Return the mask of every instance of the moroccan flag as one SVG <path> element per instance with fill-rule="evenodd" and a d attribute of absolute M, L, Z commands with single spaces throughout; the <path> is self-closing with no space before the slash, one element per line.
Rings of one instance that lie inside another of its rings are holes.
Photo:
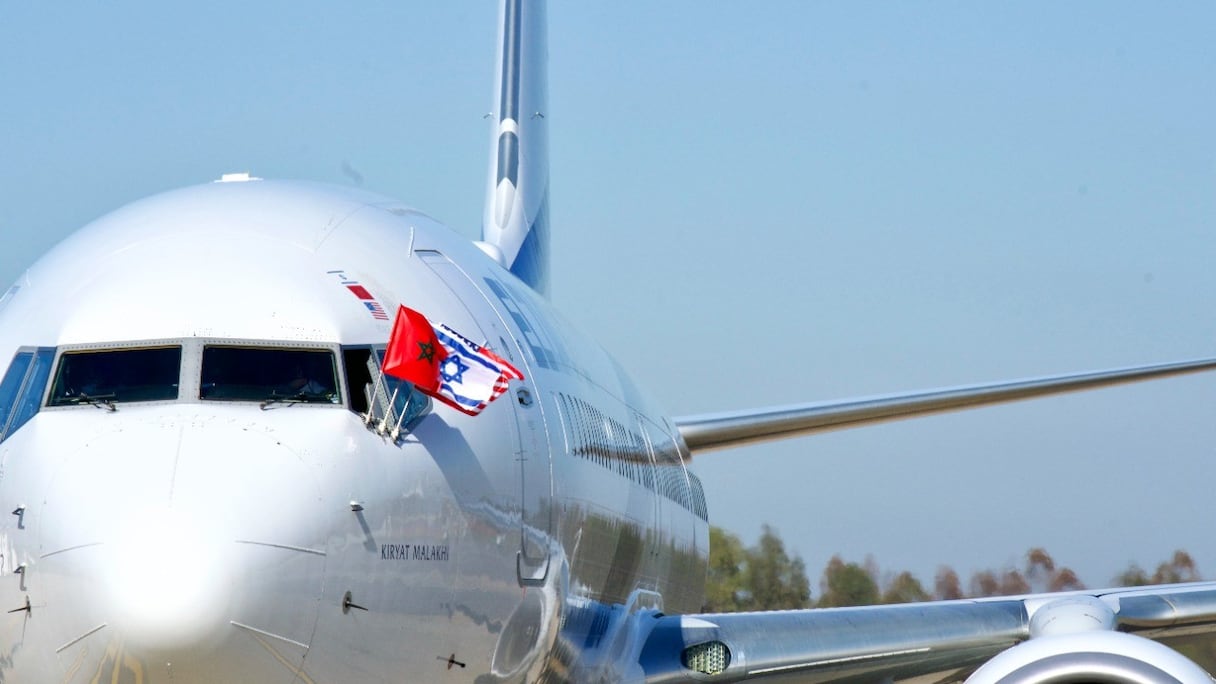
<path fill-rule="evenodd" d="M 440 382 L 439 368 L 449 354 L 438 340 L 435 331 L 424 315 L 404 306 L 399 306 L 385 354 L 383 370 L 386 374 L 411 383 L 428 394 L 434 394 L 439 390 Z"/>
<path fill-rule="evenodd" d="M 506 391 L 509 380 L 524 380 L 523 375 L 511 364 L 493 352 L 471 341 L 444 324 L 439 324 L 435 329 L 436 336 L 445 349 L 447 357 L 439 364 L 439 384 L 437 392 L 431 393 L 435 398 L 467 414 L 477 415 L 492 401 Z"/>

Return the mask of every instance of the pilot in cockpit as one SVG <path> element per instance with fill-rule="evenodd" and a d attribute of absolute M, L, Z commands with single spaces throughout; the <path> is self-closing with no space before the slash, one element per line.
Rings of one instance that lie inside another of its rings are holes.
<path fill-rule="evenodd" d="M 298 363 L 293 366 L 294 370 L 292 379 L 286 383 L 287 392 L 293 396 L 304 397 L 322 397 L 329 399 L 335 396 L 334 389 L 324 382 L 324 375 L 317 375 L 309 373 L 304 364 Z"/>
<path fill-rule="evenodd" d="M 320 394 L 329 391 L 321 383 L 316 380 L 309 378 L 308 375 L 300 365 L 296 365 L 293 379 L 287 383 L 288 390 L 293 393 L 304 394 Z"/>

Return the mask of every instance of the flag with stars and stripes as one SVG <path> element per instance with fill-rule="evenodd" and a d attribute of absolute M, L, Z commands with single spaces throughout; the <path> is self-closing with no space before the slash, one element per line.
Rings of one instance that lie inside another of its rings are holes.
<path fill-rule="evenodd" d="M 444 324 L 440 324 L 434 328 L 436 337 L 447 353 L 439 365 L 439 386 L 433 397 L 469 415 L 477 415 L 492 401 L 504 393 L 510 380 L 523 380 L 524 376 L 513 365 L 490 350 L 475 343 Z"/>

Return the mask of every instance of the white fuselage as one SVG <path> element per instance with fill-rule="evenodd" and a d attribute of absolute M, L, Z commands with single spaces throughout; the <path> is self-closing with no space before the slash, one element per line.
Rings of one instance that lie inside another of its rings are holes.
<path fill-rule="evenodd" d="M 0 609 L 11 611 L 0 624 L 0 681 L 86 681 L 133 676 L 142 681 L 504 681 L 532 677 L 569 678 L 611 656 L 596 650 L 630 606 L 689 612 L 700 607 L 708 538 L 701 487 L 683 466 L 681 440 L 604 352 L 575 333 L 536 295 L 465 239 L 404 205 L 367 193 L 304 183 L 248 181 L 197 186 L 139 201 L 83 228 L 32 267 L 0 302 L 0 379 L 12 375 L 13 406 L 0 394 L 0 506 L 8 515 L 0 533 Z M 437 404 L 397 441 L 365 425 L 368 349 L 384 346 L 396 305 L 403 303 L 493 349 L 516 365 L 526 378 L 475 418 Z M 213 392 L 208 349 L 332 352 L 335 386 L 325 401 L 259 401 Z M 181 349 L 170 398 L 110 401 L 66 392 L 56 370 L 64 355 L 144 349 Z M 18 357 L 30 364 L 21 378 L 13 368 Z"/>

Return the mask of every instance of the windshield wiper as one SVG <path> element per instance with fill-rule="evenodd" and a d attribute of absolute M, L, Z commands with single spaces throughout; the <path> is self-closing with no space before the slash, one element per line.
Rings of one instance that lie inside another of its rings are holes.
<path fill-rule="evenodd" d="M 304 403 L 307 401 L 302 398 L 294 396 L 285 396 L 281 397 L 271 397 L 260 402 L 259 407 L 262 410 L 266 410 L 275 404 L 291 404 Z"/>
<path fill-rule="evenodd" d="M 261 402 L 259 406 L 262 410 L 266 410 L 271 406 L 277 403 L 289 404 L 310 403 L 333 403 L 334 393 L 322 393 L 301 391 L 292 395 L 278 396 L 273 396 Z"/>
<path fill-rule="evenodd" d="M 112 400 L 114 394 L 94 397 L 83 393 L 77 395 L 66 397 L 67 401 L 73 404 L 88 404 L 98 408 L 104 408 L 111 412 L 118 410 Z"/>

